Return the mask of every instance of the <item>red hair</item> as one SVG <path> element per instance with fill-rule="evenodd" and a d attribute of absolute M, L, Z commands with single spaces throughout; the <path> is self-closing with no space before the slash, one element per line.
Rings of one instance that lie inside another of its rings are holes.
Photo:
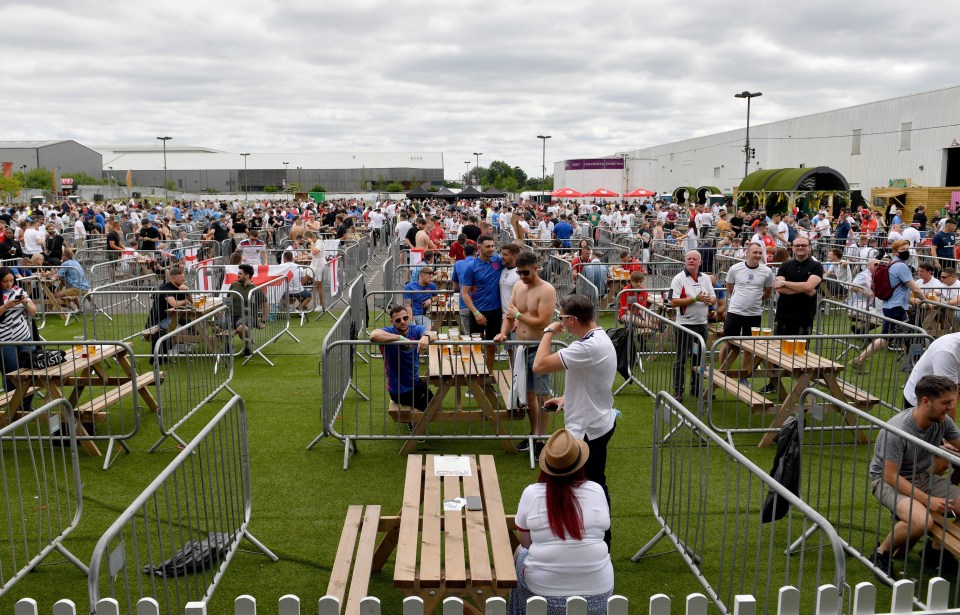
<path fill-rule="evenodd" d="M 541 470 L 538 481 L 546 484 L 546 494 L 547 516 L 550 528 L 554 535 L 561 539 L 582 540 L 584 535 L 582 512 L 579 502 L 572 489 L 583 483 L 586 479 L 583 467 L 572 474 L 567 476 L 559 477 L 547 474 Z"/>

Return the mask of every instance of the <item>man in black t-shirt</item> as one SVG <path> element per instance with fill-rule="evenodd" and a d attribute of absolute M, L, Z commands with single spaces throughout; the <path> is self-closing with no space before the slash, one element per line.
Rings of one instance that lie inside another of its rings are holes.
<path fill-rule="evenodd" d="M 464 225 L 461 230 L 462 233 L 467 236 L 467 239 L 476 243 L 482 233 L 482 229 L 478 226 L 478 218 L 474 215 L 470 215 L 468 219 L 468 224 Z"/>
<path fill-rule="evenodd" d="M 124 247 L 121 235 L 120 222 L 115 220 L 107 224 L 108 233 L 106 237 L 106 248 L 108 260 L 113 261 L 120 259 L 120 254 Z"/>
<path fill-rule="evenodd" d="M 407 232 L 405 238 L 409 243 L 409 248 L 416 248 L 416 237 L 418 232 L 424 228 L 425 224 L 425 219 L 418 217 Z"/>
<path fill-rule="evenodd" d="M 159 231 L 148 218 L 142 221 L 142 227 L 139 233 L 139 236 L 141 240 L 141 249 L 145 251 L 155 251 L 157 248 L 157 243 L 160 239 L 161 235 Z"/>
<path fill-rule="evenodd" d="M 803 336 L 811 334 L 813 321 L 816 313 L 817 289 L 824 277 L 824 269 L 821 263 L 810 256 L 810 240 L 805 237 L 797 237 L 792 243 L 794 258 L 783 263 L 777 270 L 778 275 L 774 282 L 774 291 L 778 293 L 778 298 L 775 316 L 774 335 L 780 336 L 793 335 Z M 778 391 L 775 378 L 759 392 L 770 393 Z"/>
<path fill-rule="evenodd" d="M 147 329 L 154 329 L 150 335 L 152 349 L 156 350 L 160 338 L 167 334 L 171 323 L 171 317 L 166 313 L 168 309 L 186 306 L 190 299 L 183 269 L 177 265 L 169 269 L 169 281 L 164 282 L 158 289 L 160 292 L 154 296 L 154 301 L 148 316 Z M 170 348 L 166 345 L 161 351 L 160 362 L 165 361 L 167 357 L 162 355 L 169 355 Z M 154 365 L 154 359 L 150 358 L 150 363 Z"/>

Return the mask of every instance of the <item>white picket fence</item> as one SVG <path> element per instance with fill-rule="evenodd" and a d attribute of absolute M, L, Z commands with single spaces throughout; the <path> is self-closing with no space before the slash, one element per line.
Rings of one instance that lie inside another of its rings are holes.
<path fill-rule="evenodd" d="M 914 582 L 903 579 L 894 585 L 890 608 L 879 613 L 876 609 L 877 588 L 872 584 L 864 582 L 854 588 L 850 615 L 960 615 L 960 609 L 948 609 L 949 583 L 941 578 L 933 578 L 928 582 L 926 602 L 929 610 L 913 611 Z M 830 584 L 819 587 L 815 608 L 811 615 L 841 615 L 844 606 L 836 588 Z M 782 587 L 779 592 L 776 615 L 800 615 L 800 592 L 792 587 Z M 280 615 L 300 615 L 313 611 L 308 606 L 303 609 L 298 596 L 287 595 L 280 598 L 276 612 Z M 696 593 L 687 596 L 682 612 L 686 615 L 707 615 L 709 602 L 704 595 Z M 671 599 L 662 593 L 650 597 L 646 612 L 650 615 L 670 615 L 674 613 Z M 756 615 L 757 605 L 755 598 L 749 595 L 735 596 L 733 615 Z M 243 595 L 234 600 L 234 615 L 257 615 L 257 601 L 253 596 Z M 629 608 L 628 598 L 615 594 L 607 602 L 607 615 L 628 615 Z M 340 602 L 330 595 L 319 599 L 317 612 L 321 615 L 340 615 Z M 418 597 L 409 597 L 403 600 L 402 615 L 424 615 L 423 601 Z M 442 615 L 464 615 L 464 603 L 460 598 L 451 597 L 443 601 Z M 484 615 L 506 615 L 507 607 L 504 598 L 489 598 L 485 604 Z M 41 615 L 34 599 L 22 599 L 15 604 L 14 615 Z M 98 601 L 95 615 L 120 615 L 120 608 L 115 600 L 109 598 Z M 381 601 L 375 597 L 368 597 L 361 601 L 360 615 L 381 615 Z M 61 600 L 52 606 L 52 615 L 82 615 L 71 600 Z M 153 598 L 143 598 L 137 605 L 137 615 L 160 615 L 161 609 Z M 573 597 L 567 601 L 567 615 L 587 615 L 587 603 L 583 598 Z M 547 615 L 547 603 L 542 597 L 529 598 L 527 609 L 527 615 Z M 207 615 L 206 603 L 192 602 L 187 604 L 184 615 Z"/>

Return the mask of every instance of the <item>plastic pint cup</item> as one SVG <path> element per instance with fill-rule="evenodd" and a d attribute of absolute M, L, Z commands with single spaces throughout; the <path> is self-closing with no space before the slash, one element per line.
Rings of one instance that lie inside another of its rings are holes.
<path fill-rule="evenodd" d="M 782 354 L 789 355 L 794 354 L 795 350 L 795 340 L 781 340 L 781 350 Z"/>
<path fill-rule="evenodd" d="M 761 331 L 760 327 L 752 327 L 751 330 L 751 335 L 754 336 L 760 336 Z"/>
<path fill-rule="evenodd" d="M 768 328 L 762 328 L 761 331 L 762 336 L 772 336 L 772 329 Z"/>
<path fill-rule="evenodd" d="M 799 355 L 805 355 L 806 350 L 807 340 L 794 340 L 794 354 Z"/>

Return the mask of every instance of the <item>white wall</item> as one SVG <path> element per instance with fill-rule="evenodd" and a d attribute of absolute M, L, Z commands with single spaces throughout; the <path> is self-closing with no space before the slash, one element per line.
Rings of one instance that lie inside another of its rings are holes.
<path fill-rule="evenodd" d="M 750 172 L 765 168 L 829 166 L 843 174 L 853 190 L 861 189 L 866 197 L 871 187 L 886 186 L 890 179 L 912 179 L 916 185 L 942 186 L 946 174 L 944 149 L 960 141 L 960 127 L 954 126 L 960 118 L 960 86 L 871 103 L 853 107 L 751 127 L 751 147 L 756 148 L 756 158 L 750 161 Z M 642 187 L 667 193 L 680 186 L 714 185 L 727 192 L 738 185 L 743 175 L 745 129 L 627 152 L 627 171 L 630 190 Z M 622 192 L 624 171 L 564 171 L 564 162 L 555 163 L 555 186 L 590 190 L 601 186 Z M 912 122 L 911 142 L 909 150 L 900 150 L 901 126 L 902 122 Z M 851 154 L 853 129 L 862 129 L 860 155 Z M 763 104 L 763 97 L 752 101 L 754 106 Z"/>

